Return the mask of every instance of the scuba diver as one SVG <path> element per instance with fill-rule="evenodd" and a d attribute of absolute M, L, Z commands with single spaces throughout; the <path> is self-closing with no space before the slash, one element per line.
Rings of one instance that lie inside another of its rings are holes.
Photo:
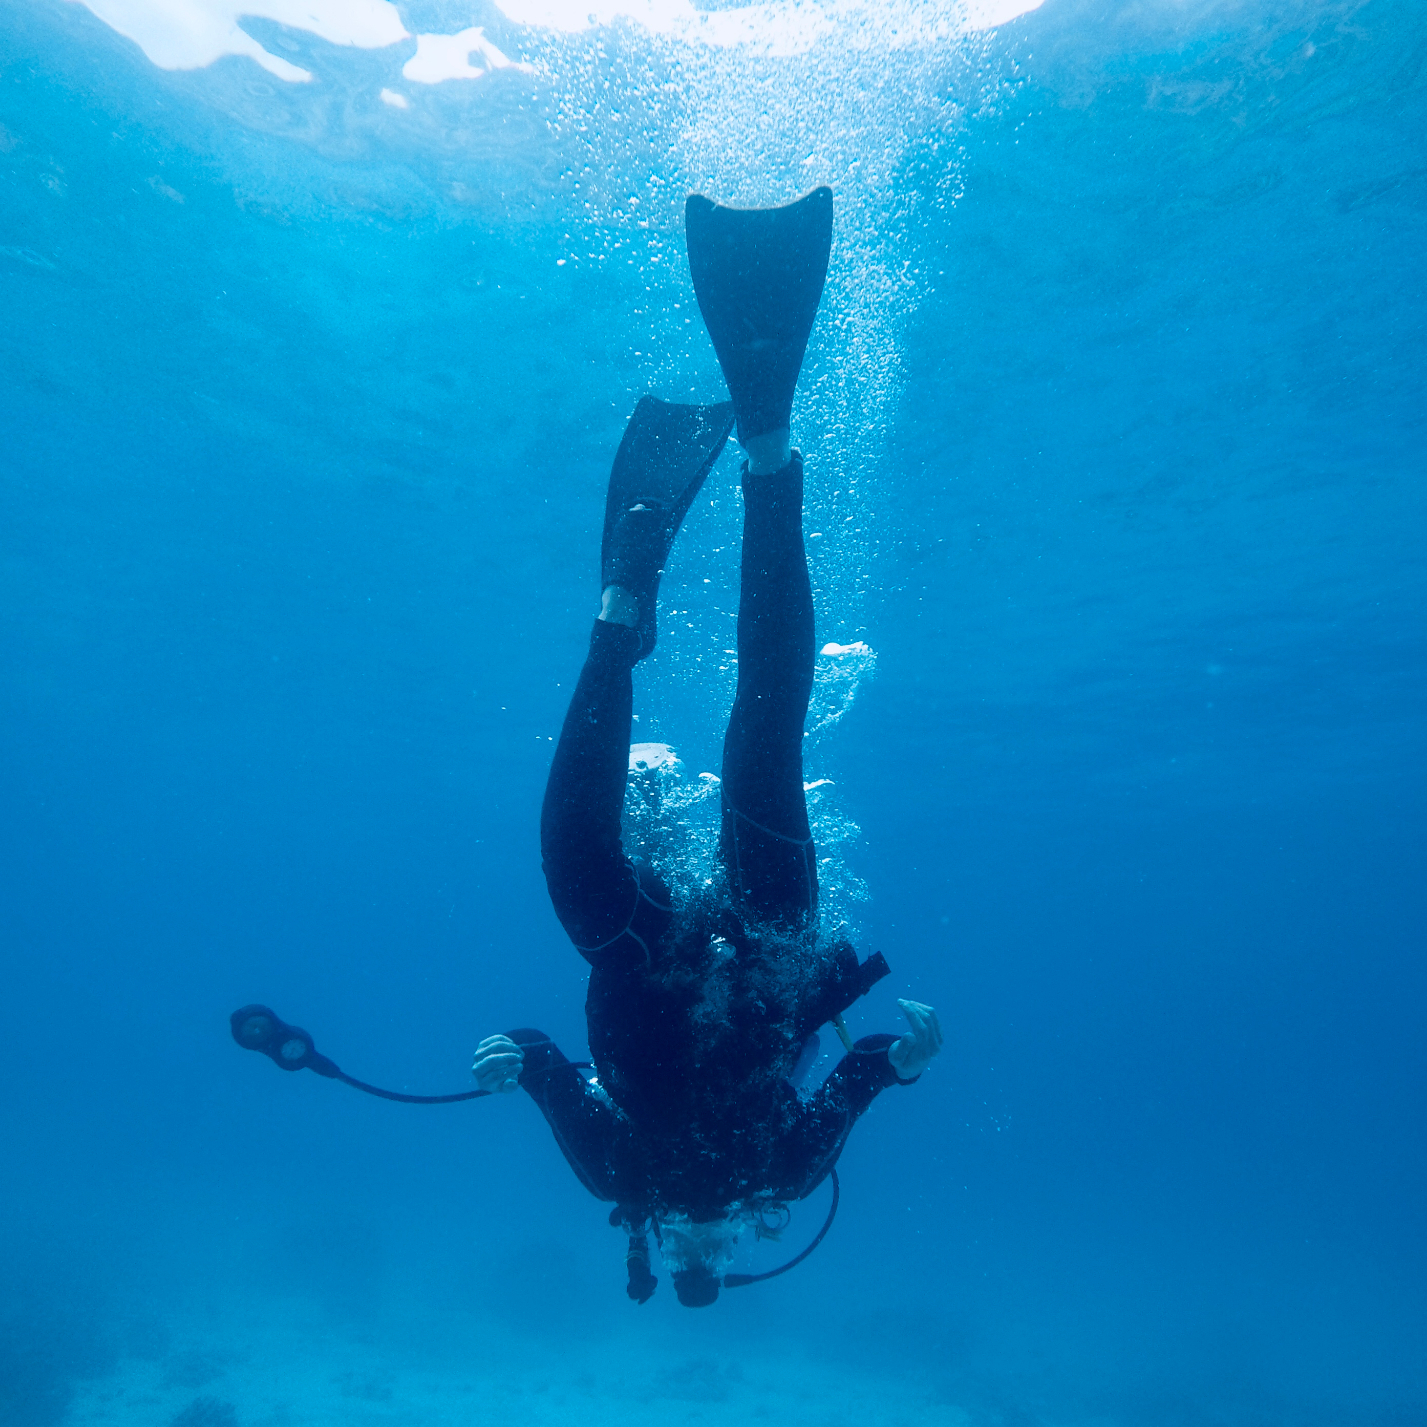
<path fill-rule="evenodd" d="M 803 461 L 789 443 L 793 395 L 825 279 L 831 240 L 832 193 L 822 188 L 783 208 L 734 211 L 695 195 L 686 202 L 686 233 L 695 293 L 733 400 L 710 407 L 639 401 L 612 465 L 603 535 L 600 609 L 553 759 L 541 816 L 542 863 L 556 915 L 590 969 L 586 1006 L 592 1077 L 537 1030 L 519 1029 L 483 1040 L 472 1065 L 477 1085 L 490 1094 L 524 1089 L 539 1106 L 574 1172 L 628 1234 L 628 1295 L 642 1304 L 654 1293 L 647 1236 L 654 1233 L 682 1304 L 702 1307 L 716 1300 L 739 1235 L 813 1192 L 831 1172 L 855 1121 L 884 1087 L 914 1082 L 942 1045 L 933 1009 L 903 999 L 909 1032 L 848 1039 L 840 1015 L 890 969 L 879 953 L 860 963 L 848 942 L 819 936 L 817 867 L 803 784 L 802 739 L 815 668 L 814 612 L 802 533 Z M 736 696 L 723 748 L 719 877 L 714 886 L 672 888 L 621 843 L 621 819 L 630 764 L 634 665 L 655 649 L 658 584 L 679 526 L 735 425 L 746 456 Z M 816 1091 L 802 1099 L 793 1084 L 831 1021 L 848 1051 Z"/>
<path fill-rule="evenodd" d="M 789 442 L 793 395 L 823 287 L 831 242 L 832 192 L 824 187 L 783 208 L 734 211 L 693 195 L 685 205 L 688 252 L 696 295 L 733 400 L 709 407 L 640 400 L 615 456 L 606 503 L 599 612 L 551 767 L 541 818 L 542 863 L 556 915 L 590 968 L 586 1008 L 592 1065 L 572 1062 L 539 1030 L 517 1029 L 482 1040 L 474 1060 L 475 1091 L 428 1096 L 383 1089 L 349 1075 L 267 1005 L 247 1004 L 229 1016 L 233 1040 L 291 1072 L 305 1069 L 390 1101 L 440 1105 L 524 1089 L 539 1106 L 571 1168 L 628 1235 L 628 1295 L 643 1304 L 656 1289 L 648 1243 L 653 1232 L 682 1304 L 705 1307 L 727 1288 L 775 1276 L 803 1260 L 826 1234 L 838 1205 L 837 1161 L 854 1123 L 885 1087 L 914 1082 L 942 1046 L 941 1029 L 931 1007 L 901 999 L 909 1031 L 850 1039 L 841 1015 L 890 970 L 879 952 L 860 962 L 848 941 L 819 933 L 816 859 L 803 785 L 802 742 L 814 670 L 814 612 L 802 533 L 803 463 Z M 633 715 L 633 667 L 655 648 L 658 585 L 679 526 L 735 425 L 747 458 L 741 482 L 745 509 L 737 632 L 738 680 L 724 745 L 718 875 L 691 887 L 668 887 L 647 860 L 627 856 L 621 837 Z M 726 1274 L 743 1229 L 775 1237 L 791 1203 L 808 1196 L 827 1178 L 833 1190 L 828 1220 L 803 1252 L 768 1274 Z M 818 1027 L 833 1024 L 847 1053 L 806 1099 L 795 1087 L 816 1057 Z"/>

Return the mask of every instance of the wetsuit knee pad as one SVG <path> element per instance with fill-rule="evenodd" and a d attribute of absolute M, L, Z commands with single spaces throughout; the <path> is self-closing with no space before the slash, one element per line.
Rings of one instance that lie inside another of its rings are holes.
<path fill-rule="evenodd" d="M 672 896 L 667 884 L 647 863 L 635 862 L 633 866 L 638 880 L 638 894 L 628 927 L 627 932 L 646 948 L 649 959 L 653 959 L 670 926 L 673 917 Z"/>
<path fill-rule="evenodd" d="M 725 800 L 721 842 L 721 853 L 739 909 L 755 922 L 784 925 L 789 931 L 800 932 L 811 924 L 816 914 L 818 891 L 815 845 L 810 833 L 804 838 L 791 837 L 764 826 L 743 815 Z"/>
<path fill-rule="evenodd" d="M 578 950 L 593 965 L 631 970 L 642 969 L 650 964 L 667 932 L 673 916 L 671 895 L 666 884 L 647 864 L 630 862 L 625 865 L 634 876 L 633 901 L 625 923 L 598 945 L 576 944 Z"/>

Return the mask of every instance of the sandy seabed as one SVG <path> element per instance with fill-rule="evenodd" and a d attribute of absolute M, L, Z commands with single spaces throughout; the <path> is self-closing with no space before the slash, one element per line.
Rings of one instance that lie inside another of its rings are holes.
<path fill-rule="evenodd" d="M 115 1372 L 78 1386 L 64 1427 L 443 1427 L 483 1427 L 491 1423 L 559 1425 L 777 1422 L 782 1427 L 888 1427 L 914 1420 L 922 1427 L 971 1427 L 972 1415 L 896 1378 L 846 1370 L 762 1347 L 748 1352 L 721 1336 L 700 1351 L 696 1334 L 603 1327 L 584 1342 L 565 1325 L 548 1342 L 472 1325 L 463 1350 L 458 1329 L 449 1324 L 438 1350 L 410 1349 L 381 1331 L 318 1323 L 294 1313 L 216 1332 L 176 1334 L 168 1352 L 148 1360 L 125 1358 Z"/>

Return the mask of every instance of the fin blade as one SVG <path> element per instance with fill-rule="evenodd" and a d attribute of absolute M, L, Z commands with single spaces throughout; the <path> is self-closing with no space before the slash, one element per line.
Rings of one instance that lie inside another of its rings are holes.
<path fill-rule="evenodd" d="M 733 399 L 741 442 L 786 425 L 803 357 L 824 286 L 831 246 L 833 199 L 831 188 L 821 187 L 780 208 L 744 210 L 723 207 L 698 194 L 686 200 L 686 235 L 690 268 L 699 305 Z"/>
<path fill-rule="evenodd" d="M 732 402 L 704 405 L 669 403 L 647 395 L 638 401 L 614 459 L 607 496 L 601 559 L 602 586 L 608 583 L 611 537 L 619 516 L 637 502 L 656 503 L 671 512 L 670 541 L 722 450 L 735 423 Z"/>

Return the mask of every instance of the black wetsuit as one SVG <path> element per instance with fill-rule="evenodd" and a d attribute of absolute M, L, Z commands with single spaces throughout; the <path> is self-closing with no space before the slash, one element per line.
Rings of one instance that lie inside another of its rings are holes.
<path fill-rule="evenodd" d="M 577 1176 L 599 1198 L 615 1202 L 629 1224 L 666 1210 L 707 1221 L 750 1195 L 794 1200 L 810 1193 L 832 1167 L 856 1119 L 882 1089 L 899 1081 L 885 1052 L 892 1035 L 863 1037 L 810 1099 L 801 1100 L 787 1078 L 808 1035 L 852 1003 L 887 968 L 879 956 L 860 966 L 849 944 L 819 945 L 816 936 L 817 873 L 803 789 L 801 746 L 815 658 L 812 599 L 802 538 L 802 463 L 797 455 L 783 472 L 744 479 L 745 519 L 738 629 L 738 687 L 724 746 L 721 845 L 728 885 L 724 904 L 689 902 L 675 914 L 669 893 L 651 870 L 628 859 L 620 841 L 632 721 L 632 670 L 641 645 L 634 629 L 598 620 L 556 750 L 542 812 L 542 860 L 556 914 L 591 969 L 586 1007 L 590 1048 L 598 1074 L 593 1084 L 538 1030 L 510 1032 L 526 1051 L 519 1083 L 535 1098 Z"/>

